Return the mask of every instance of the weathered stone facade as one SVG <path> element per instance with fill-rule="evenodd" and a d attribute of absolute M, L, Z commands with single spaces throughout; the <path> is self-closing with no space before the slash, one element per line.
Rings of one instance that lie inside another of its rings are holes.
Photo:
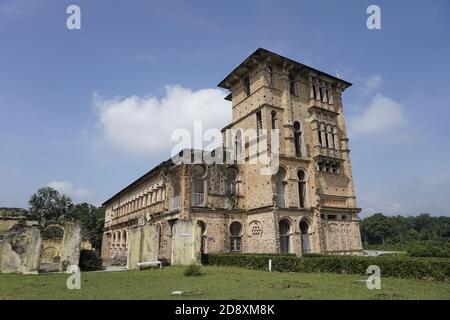
<path fill-rule="evenodd" d="M 360 210 L 356 203 L 341 93 L 352 84 L 264 49 L 258 49 L 226 77 L 218 86 L 231 91 L 227 98 L 232 104 L 232 122 L 222 130 L 227 164 L 208 164 L 202 160 L 189 164 L 175 164 L 171 159 L 161 164 L 106 201 L 105 233 L 102 248 L 102 258 L 106 261 L 118 256 L 127 257 L 130 230 L 138 225 L 139 219 L 159 225 L 159 260 L 168 261 L 178 254 L 173 234 L 175 221 L 188 220 L 196 222 L 200 228 L 200 251 L 207 253 L 230 252 L 290 252 L 299 255 L 307 253 L 360 254 L 362 249 L 357 215 Z M 279 158 L 279 170 L 269 174 L 261 174 L 271 166 L 256 159 L 263 155 Z M 183 156 L 195 159 L 199 151 L 185 150 Z M 256 129 L 256 136 L 246 135 L 248 129 Z M 264 149 L 252 148 L 264 144 L 268 146 Z M 230 155 L 235 158 L 244 161 L 229 161 Z M 275 137 L 264 131 L 277 132 Z M 275 148 L 277 136 L 279 141 L 279 148 Z"/>
<path fill-rule="evenodd" d="M 86 240 L 82 246 L 81 231 L 81 227 L 78 222 L 68 221 L 61 221 L 48 224 L 44 227 L 36 221 L 27 218 L 28 214 L 26 210 L 17 208 L 0 208 L 0 273 L 37 273 L 41 271 L 67 271 L 69 266 L 78 266 L 79 262 L 81 246 L 86 249 L 91 249 L 90 243 Z M 43 231 L 50 227 L 60 227 L 63 233 L 63 238 L 59 240 L 53 240 L 43 239 Z"/>

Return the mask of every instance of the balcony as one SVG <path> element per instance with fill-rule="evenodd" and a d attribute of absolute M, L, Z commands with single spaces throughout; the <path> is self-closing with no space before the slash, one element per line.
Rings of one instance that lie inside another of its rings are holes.
<path fill-rule="evenodd" d="M 192 206 L 197 206 L 201 207 L 205 206 L 205 198 L 204 193 L 192 193 Z"/>
<path fill-rule="evenodd" d="M 180 197 L 179 195 L 171 198 L 169 202 L 169 210 L 175 210 L 180 208 Z"/>
<path fill-rule="evenodd" d="M 320 146 L 317 146 L 316 149 L 319 155 L 327 157 L 336 158 L 341 159 L 342 157 L 341 151 L 336 149 L 329 148 Z"/>
<path fill-rule="evenodd" d="M 322 204 L 322 206 L 326 207 L 343 208 L 352 208 L 356 207 L 356 202 L 354 197 L 327 195 L 321 194 L 320 196 Z"/>

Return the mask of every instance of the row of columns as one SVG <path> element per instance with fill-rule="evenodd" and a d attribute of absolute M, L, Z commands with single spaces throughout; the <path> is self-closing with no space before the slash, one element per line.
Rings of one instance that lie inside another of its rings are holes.
<path fill-rule="evenodd" d="M 147 189 L 141 192 L 137 195 L 132 196 L 132 197 L 116 206 L 112 208 L 116 216 L 119 216 L 133 212 L 139 210 L 143 208 L 157 203 L 166 199 L 166 186 L 162 183 L 158 183 L 157 185 Z"/>

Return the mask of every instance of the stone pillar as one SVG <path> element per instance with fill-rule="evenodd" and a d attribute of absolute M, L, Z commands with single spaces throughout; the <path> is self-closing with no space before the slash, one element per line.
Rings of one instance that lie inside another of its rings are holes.
<path fill-rule="evenodd" d="M 172 245 L 171 264 L 174 265 L 188 265 L 192 263 L 200 263 L 201 232 L 201 228 L 200 227 L 195 220 L 189 219 L 182 219 L 176 221 L 173 227 Z"/>
<path fill-rule="evenodd" d="M 111 234 L 107 232 L 104 232 L 102 238 L 101 253 L 101 257 L 104 264 L 107 265 L 109 264 L 111 257 L 111 252 L 110 248 L 111 244 Z"/>
<path fill-rule="evenodd" d="M 191 169 L 191 165 L 183 164 L 180 169 L 180 198 L 181 196 L 180 203 L 180 218 L 189 218 L 189 214 L 191 203 Z M 205 192 L 206 195 L 206 189 Z"/>
<path fill-rule="evenodd" d="M 140 262 L 141 249 L 142 229 L 141 227 L 134 227 L 136 228 L 131 228 L 129 232 L 129 246 L 127 254 L 127 269 L 136 269 L 137 267 L 137 263 Z"/>
<path fill-rule="evenodd" d="M 59 267 L 60 271 L 67 271 L 68 267 L 73 265 L 78 266 L 79 262 L 80 255 L 81 235 L 81 225 L 77 222 L 66 222 L 63 224 L 64 230 L 64 234 L 62 244 L 60 257 L 61 257 L 60 265 Z"/>

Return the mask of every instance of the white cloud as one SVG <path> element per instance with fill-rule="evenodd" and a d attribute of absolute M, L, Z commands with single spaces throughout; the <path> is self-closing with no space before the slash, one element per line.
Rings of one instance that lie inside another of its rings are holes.
<path fill-rule="evenodd" d="M 371 92 L 378 89 L 382 86 L 383 82 L 383 79 L 381 75 L 377 74 L 375 75 L 373 75 L 366 79 L 364 86 L 364 91 L 367 92 Z"/>
<path fill-rule="evenodd" d="M 231 121 L 231 104 L 224 100 L 225 94 L 221 89 L 205 89 L 194 91 L 178 85 L 167 86 L 165 96 L 161 98 L 132 96 L 125 98 L 104 99 L 94 94 L 94 104 L 98 113 L 98 120 L 102 133 L 102 138 L 120 150 L 142 155 L 152 155 L 162 152 L 168 152 L 177 144 L 171 141 L 171 133 L 177 129 L 186 129 L 192 132 L 194 121 L 202 121 L 203 131 L 209 128 L 220 129 Z"/>
<path fill-rule="evenodd" d="M 62 194 L 78 199 L 84 198 L 90 194 L 90 191 L 87 189 L 79 188 L 75 188 L 72 183 L 71 183 L 67 181 L 53 181 L 49 183 L 46 185 L 53 188 Z"/>
<path fill-rule="evenodd" d="M 349 119 L 350 130 L 352 135 L 371 134 L 386 133 L 401 127 L 405 124 L 405 119 L 404 108 L 400 103 L 381 94 L 376 94 L 371 101 L 368 108 L 361 114 L 353 117 Z"/>

